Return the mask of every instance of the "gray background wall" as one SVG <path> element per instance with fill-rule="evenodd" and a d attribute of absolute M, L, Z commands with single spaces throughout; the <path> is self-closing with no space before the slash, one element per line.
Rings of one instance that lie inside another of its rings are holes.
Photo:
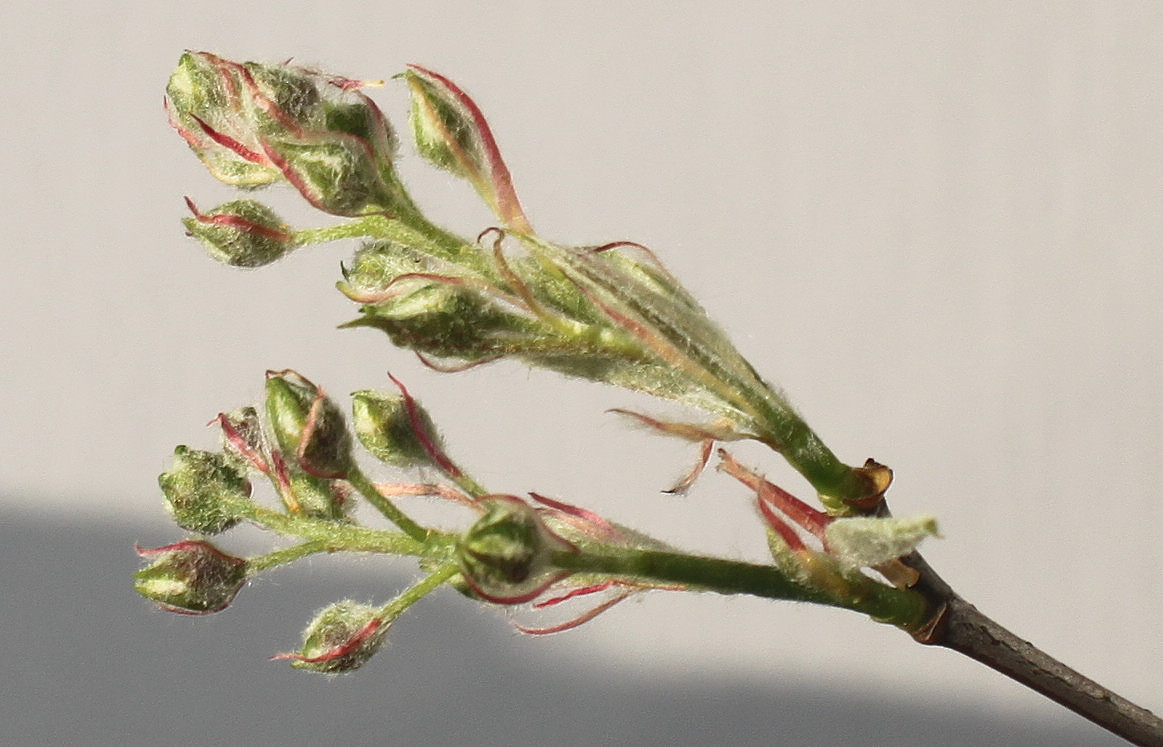
<path fill-rule="evenodd" d="M 334 330 L 353 310 L 330 286 L 352 246 L 323 246 L 253 274 L 216 266 L 181 232 L 182 194 L 212 206 L 231 194 L 207 175 L 165 123 L 160 94 L 182 48 L 269 61 L 291 57 L 355 77 L 386 78 L 413 61 L 447 73 L 475 96 L 492 122 L 531 218 L 545 235 L 580 245 L 630 237 L 653 247 L 846 460 L 872 456 L 896 468 L 895 512 L 937 514 L 945 536 L 925 553 L 964 595 L 1013 629 L 1126 696 L 1160 709 L 1159 686 L 1163 458 L 1162 346 L 1163 10 L 1157 3 L 484 3 L 96 3 L 75 8 L 14 0 L 0 8 L 8 101 L 0 110 L 0 262 L 0 494 L 2 575 L 0 655 L 13 667 L 0 684 L 0 737 L 20 743 L 216 742 L 237 728 L 259 743 L 339 733 L 347 743 L 390 743 L 392 724 L 419 723 L 404 742 L 459 743 L 484 723 L 495 743 L 697 741 L 835 743 L 826 723 L 876 742 L 930 743 L 930 724 L 977 744 L 994 727 L 1021 743 L 1097 743 L 1101 733 L 981 668 L 845 613 L 754 601 L 657 596 L 622 607 L 574 633 L 543 640 L 513 639 L 501 614 L 481 615 L 451 596 L 416 608 L 393 631 L 393 646 L 358 676 L 323 685 L 262 658 L 291 644 L 313 609 L 343 595 L 386 598 L 406 579 L 406 565 L 316 563 L 257 586 L 216 620 L 185 621 L 153 613 L 129 591 L 133 541 L 159 545 L 179 535 L 164 525 L 155 479 L 176 443 L 210 446 L 209 417 L 259 397 L 263 370 L 294 366 L 337 393 L 381 384 L 389 367 L 431 408 L 454 450 L 493 490 L 555 494 L 694 548 L 762 559 L 762 537 L 743 491 L 712 474 L 686 499 L 658 495 L 689 463 L 690 452 L 601 414 L 607 407 L 644 404 L 630 395 L 505 365 L 452 376 L 432 374 L 370 332 Z M 490 224 L 467 188 L 426 171 L 408 152 L 404 170 L 431 214 L 467 234 Z M 787 487 L 807 493 L 772 457 L 741 449 Z M 406 98 L 391 82 L 375 98 L 401 123 Z M 271 197 L 294 223 L 315 220 L 285 191 Z M 228 716 L 207 734 L 196 731 L 223 708 Z M 452 704 L 430 715 L 433 697 Z"/>

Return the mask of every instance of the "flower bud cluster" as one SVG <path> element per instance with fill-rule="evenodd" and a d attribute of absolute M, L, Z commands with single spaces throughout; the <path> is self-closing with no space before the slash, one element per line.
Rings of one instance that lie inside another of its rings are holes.
<path fill-rule="evenodd" d="M 865 602 L 894 589 L 864 573 L 870 567 L 895 584 L 893 564 L 937 530 L 931 518 L 901 520 L 871 516 L 891 479 L 891 470 L 872 462 L 856 469 L 839 462 L 775 390 L 763 380 L 649 249 L 627 241 L 576 249 L 546 241 L 532 230 L 490 129 L 477 105 L 448 78 L 414 65 L 401 75 L 412 96 L 410 124 L 418 150 L 429 162 L 469 182 L 501 222 L 469 243 L 432 224 L 415 207 L 394 172 L 395 138 L 385 117 L 362 91 L 366 83 L 295 66 L 232 62 L 205 52 L 184 54 L 166 89 L 171 123 L 216 178 L 245 190 L 285 181 L 319 210 L 349 219 L 338 226 L 294 231 L 266 206 L 245 198 L 202 212 L 190 201 L 185 227 L 218 260 L 237 267 L 266 266 L 299 246 L 347 236 L 365 241 L 343 273 L 340 290 L 360 305 L 361 317 L 347 325 L 378 328 L 433 367 L 460 368 L 508 357 L 582 378 L 626 387 L 703 410 L 714 420 L 696 425 L 637 415 L 640 423 L 702 445 L 700 464 L 673 489 L 678 492 L 694 481 L 718 442 L 753 438 L 774 448 L 810 481 L 833 515 L 810 507 L 721 453 L 723 469 L 754 489 L 776 563 L 769 569 L 743 568 L 749 593 L 817 601 L 868 611 L 880 620 L 915 619 Z M 203 615 L 227 607 L 251 575 L 312 553 L 342 549 L 416 555 L 430 575 L 383 608 L 344 600 L 320 611 L 304 633 L 301 650 L 279 656 L 296 667 L 328 673 L 353 672 L 375 655 L 398 612 L 444 583 L 491 603 L 549 605 L 612 590 L 614 596 L 568 623 L 526 632 L 556 632 L 582 623 L 621 600 L 647 589 L 716 588 L 730 562 L 690 556 L 579 508 L 530 493 L 538 507 L 512 495 L 490 494 L 450 460 L 430 416 L 396 379 L 398 392 L 354 392 L 350 427 L 342 410 L 321 388 L 293 370 L 267 371 L 264 406 L 219 415 L 223 446 L 218 454 L 178 447 L 173 468 L 158 479 L 178 526 L 199 534 L 217 534 L 244 520 L 303 542 L 252 558 L 234 558 L 199 537 L 140 553 L 151 562 L 135 576 L 138 592 L 169 610 Z M 480 514 L 460 536 L 417 524 L 392 501 L 403 494 L 450 497 Z M 396 468 L 434 467 L 450 484 L 373 483 L 359 467 L 351 432 L 373 457 Z M 352 511 L 352 496 L 360 496 L 395 526 L 388 531 L 361 526 Z M 250 476 L 266 476 L 284 505 L 278 511 L 252 501 Z M 572 587 L 561 595 L 545 594 L 554 585 Z"/>
<path fill-rule="evenodd" d="M 255 407 L 243 407 L 215 418 L 221 432 L 221 451 L 211 452 L 180 446 L 175 450 L 173 467 L 158 477 L 168 511 L 180 527 L 201 535 L 220 534 L 246 519 L 263 527 L 272 512 L 253 501 L 249 475 L 268 478 L 282 502 L 286 516 L 311 522 L 311 536 L 318 536 L 321 526 L 354 527 L 352 494 L 358 491 L 417 542 L 427 533 L 402 514 L 362 475 L 354 454 L 354 445 L 347 420 L 337 404 L 318 386 L 294 370 L 267 371 L 262 418 Z M 167 609 L 202 614 L 221 610 L 231 602 L 252 569 L 265 569 L 272 560 L 254 564 L 228 555 L 201 539 L 191 539 L 162 548 L 140 552 L 152 562 L 137 575 L 137 591 Z M 364 390 L 353 395 L 353 427 L 371 455 L 398 468 L 432 466 L 465 485 L 471 483 L 448 457 L 430 416 L 397 380 L 398 394 Z M 351 620 L 351 607 L 342 619 Z M 284 533 L 289 525 L 278 523 Z"/>
<path fill-rule="evenodd" d="M 286 180 L 319 210 L 345 217 L 390 212 L 411 205 L 397 181 L 392 164 L 396 148 L 395 137 L 378 107 L 359 90 L 368 84 L 291 65 L 266 65 L 252 62 L 236 63 L 206 52 L 188 52 L 182 57 L 166 88 L 171 122 L 211 173 L 223 182 L 246 189 Z"/>
<path fill-rule="evenodd" d="M 761 381 L 694 300 L 646 248 L 628 241 L 575 249 L 545 241 L 535 234 L 517 197 L 509 171 L 485 117 L 472 99 L 450 79 L 417 65 L 400 74 L 411 95 L 410 125 L 418 152 L 433 164 L 469 181 L 500 220 L 502 228 L 486 230 L 474 245 L 430 224 L 415 207 L 394 171 L 395 137 L 383 114 L 362 92 L 365 83 L 296 66 L 233 62 L 209 53 L 190 52 L 183 56 L 167 87 L 172 123 L 215 176 L 243 189 L 286 180 L 320 210 L 357 220 L 338 233 L 290 231 L 270 209 L 242 199 L 186 219 L 187 230 L 205 242 L 213 255 L 233 265 L 252 267 L 274 261 L 298 245 L 340 234 L 366 237 L 339 288 L 361 305 L 361 317 L 347 326 L 372 326 L 439 367 L 460 368 L 508 356 L 571 375 L 627 387 L 706 410 L 730 425 L 730 437 L 756 437 L 782 450 L 790 443 L 802 443 L 802 424 L 779 394 Z M 868 493 L 861 481 L 834 465 L 830 453 L 813 443 L 801 451 L 805 458 L 827 462 L 811 473 L 838 484 L 820 492 Z M 510 236 L 520 249 L 504 245 Z M 491 247 L 480 243 L 491 234 Z"/>

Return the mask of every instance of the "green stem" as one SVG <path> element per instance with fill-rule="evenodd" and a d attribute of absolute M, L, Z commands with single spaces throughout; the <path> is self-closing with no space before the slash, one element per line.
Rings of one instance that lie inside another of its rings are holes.
<path fill-rule="evenodd" d="M 769 419 L 769 430 L 775 437 L 765 436 L 761 441 L 782 455 L 788 463 L 808 481 L 830 508 L 839 508 L 849 501 L 858 501 L 875 493 L 876 489 L 862 472 L 841 461 L 809 426 L 797 415 L 789 410 L 781 410 L 777 416 Z M 772 424 L 779 426 L 779 432 L 775 434 Z"/>
<path fill-rule="evenodd" d="M 724 594 L 747 594 L 764 598 L 811 602 L 850 609 L 864 613 L 879 621 L 894 625 L 910 632 L 919 628 L 931 617 L 929 607 L 922 595 L 886 586 L 869 579 L 847 583 L 842 593 L 833 594 L 804 586 L 792 580 L 776 567 L 724 559 L 653 550 L 618 550 L 605 551 L 565 552 L 554 554 L 554 566 L 568 571 L 630 578 L 656 585 L 675 585 Z"/>
<path fill-rule="evenodd" d="M 327 540 L 315 539 L 247 559 L 247 575 L 254 576 L 261 572 L 287 564 L 307 556 L 333 549 Z"/>
<path fill-rule="evenodd" d="M 423 544 L 429 536 L 429 530 L 419 525 L 405 514 L 388 499 L 382 495 L 371 480 L 359 468 L 353 468 L 346 477 L 347 481 L 370 503 L 387 518 L 414 540 Z"/>
<path fill-rule="evenodd" d="M 348 238 L 361 238 L 378 236 L 390 229 L 387 220 L 381 216 L 368 216 L 368 217 L 352 219 L 336 225 L 298 230 L 294 234 L 294 242 L 300 246 L 320 244 Z"/>
<path fill-rule="evenodd" d="M 459 566 L 454 563 L 443 565 L 437 570 L 414 585 L 403 591 L 395 598 L 382 607 L 379 613 L 379 617 L 385 620 L 393 620 L 409 607 L 445 583 L 459 572 Z"/>
<path fill-rule="evenodd" d="M 499 279 L 487 256 L 476 243 L 467 240 L 431 222 L 417 210 L 414 214 L 380 222 L 381 230 L 379 237 L 397 241 L 428 253 L 443 260 L 458 264 L 495 282 Z"/>
<path fill-rule="evenodd" d="M 231 501 L 233 513 L 251 522 L 282 536 L 325 543 L 327 551 L 338 550 L 394 555 L 426 556 L 435 544 L 452 540 L 449 536 L 436 532 L 427 533 L 422 541 L 400 532 L 369 528 L 343 522 L 329 521 L 285 513 L 262 507 L 248 500 Z"/>
<path fill-rule="evenodd" d="M 490 493 L 490 492 L 472 477 L 456 465 L 460 473 L 453 475 L 449 475 L 449 479 L 466 493 L 474 498 L 479 498 Z"/>
<path fill-rule="evenodd" d="M 492 277 L 492 269 L 476 245 L 431 223 L 420 214 L 393 216 L 373 215 L 350 219 L 335 225 L 297 230 L 294 234 L 294 243 L 299 246 L 313 245 L 351 238 L 361 238 L 387 240 L 410 246 L 447 261 L 463 265 L 488 277 Z"/>

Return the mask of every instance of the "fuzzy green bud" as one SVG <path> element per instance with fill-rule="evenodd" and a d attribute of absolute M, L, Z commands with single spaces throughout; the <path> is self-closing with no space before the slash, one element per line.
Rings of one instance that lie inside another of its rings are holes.
<path fill-rule="evenodd" d="M 134 585 L 137 592 L 166 610 L 186 614 L 208 614 L 222 610 L 229 605 L 247 580 L 247 565 L 245 560 L 226 554 L 208 542 L 197 540 L 188 540 L 155 549 L 138 548 L 138 555 L 153 562 L 136 572 Z"/>
<path fill-rule="evenodd" d="M 358 90 L 366 83 L 295 66 L 237 63 L 202 51 L 184 54 L 166 89 L 172 124 L 216 178 L 239 187 L 257 187 L 281 180 L 289 181 L 313 206 L 334 214 L 348 216 L 387 212 L 412 205 L 399 186 L 392 169 L 396 143 L 389 125 L 376 105 Z"/>
<path fill-rule="evenodd" d="M 402 74 L 411 93 L 410 125 L 417 150 L 434 165 L 453 174 L 474 182 L 485 179 L 488 169 L 488 158 L 479 127 L 476 123 L 468 101 L 460 90 L 440 75 L 418 67 L 413 67 Z"/>
<path fill-rule="evenodd" d="M 375 154 L 356 138 L 342 133 L 334 133 L 325 140 L 313 139 L 272 138 L 267 141 L 267 154 L 279 167 L 287 178 L 314 207 L 331 214 L 348 217 L 391 212 L 395 198 L 383 180 Z"/>
<path fill-rule="evenodd" d="M 432 464 L 433 446 L 443 451 L 438 432 L 427 411 L 413 400 L 402 393 L 391 393 L 372 390 L 360 390 L 352 394 L 353 425 L 356 435 L 363 446 L 376 458 L 390 465 L 404 468 Z"/>
<path fill-rule="evenodd" d="M 271 427 L 280 447 L 303 471 L 312 476 L 326 478 L 342 478 L 353 468 L 351 440 L 343 414 L 332 400 L 317 386 L 294 371 L 267 371 L 266 390 L 266 410 Z"/>
<path fill-rule="evenodd" d="M 170 78 L 166 91 L 171 123 L 214 177 L 228 184 L 245 188 L 261 187 L 282 179 L 282 173 L 265 155 L 248 101 L 250 75 L 244 66 L 205 52 L 187 52 L 180 58 L 178 66 Z"/>
<path fill-rule="evenodd" d="M 363 666 L 379 649 L 382 645 L 390 624 L 379 616 L 379 609 L 347 600 L 329 606 L 321 611 L 304 631 L 302 648 L 297 652 L 276 655 L 274 659 L 290 659 L 293 667 L 330 674 L 349 673 Z"/>
<path fill-rule="evenodd" d="M 269 264 L 284 256 L 296 247 L 293 234 L 287 225 L 267 206 L 252 200 L 238 200 L 226 203 L 205 213 L 200 212 L 192 201 L 187 198 L 186 202 L 194 216 L 182 220 L 190 236 L 199 239 L 211 257 L 228 265 L 250 268 Z"/>
<path fill-rule="evenodd" d="M 503 348 L 491 333 L 507 328 L 509 319 L 474 289 L 450 283 L 435 282 L 424 285 L 380 303 L 363 307 L 359 324 L 378 328 L 387 333 L 395 345 L 421 351 L 434 356 L 474 360 L 501 352 Z"/>
<path fill-rule="evenodd" d="M 488 601 L 509 604 L 525 602 L 541 594 L 548 586 L 570 574 L 555 569 L 552 560 L 555 553 L 577 550 L 573 545 L 554 534 L 539 517 L 536 510 L 515 496 L 507 495 L 491 495 L 480 500 L 486 512 L 460 539 L 457 550 L 462 575 L 474 592 Z"/>
<path fill-rule="evenodd" d="M 338 287 L 349 297 L 364 304 L 360 309 L 362 316 L 346 326 L 369 326 L 385 332 L 395 344 L 435 357 L 476 361 L 520 352 L 526 348 L 545 344 L 549 332 L 540 322 L 498 300 L 499 291 L 478 274 L 450 264 L 430 261 L 393 242 L 368 243 L 356 254 L 354 264 L 344 268 L 344 280 Z"/>
<path fill-rule="evenodd" d="M 344 488 L 334 481 L 317 478 L 302 474 L 297 474 L 290 477 L 290 488 L 299 506 L 301 513 L 308 517 L 330 521 L 346 521 L 347 511 L 353 506 Z"/>
<path fill-rule="evenodd" d="M 410 117 L 413 135 L 418 151 L 433 164 L 467 180 L 500 219 L 509 227 L 522 232 L 531 231 L 512 184 L 511 177 L 486 120 L 477 105 L 453 82 L 437 73 L 412 64 L 402 76 L 408 85 L 412 98 Z"/>
<path fill-rule="evenodd" d="M 190 449 L 184 445 L 175 448 L 173 468 L 159 476 L 159 484 L 165 496 L 167 509 L 177 524 L 187 530 L 204 534 L 217 534 L 235 525 L 239 518 L 230 503 L 249 499 L 251 488 L 249 481 L 239 472 L 223 454 Z"/>

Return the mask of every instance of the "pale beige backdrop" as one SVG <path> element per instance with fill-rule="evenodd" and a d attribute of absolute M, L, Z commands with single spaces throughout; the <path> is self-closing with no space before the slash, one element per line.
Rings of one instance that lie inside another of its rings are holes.
<path fill-rule="evenodd" d="M 175 444 L 211 445 L 207 419 L 259 396 L 264 369 L 293 366 L 337 393 L 383 384 L 390 368 L 431 408 L 457 455 L 496 491 L 540 490 L 694 547 L 762 559 L 762 534 L 742 487 L 712 473 L 686 499 L 659 495 L 693 455 L 602 413 L 605 408 L 643 402 L 625 393 L 503 365 L 447 377 L 433 374 L 371 332 L 335 330 L 354 310 L 331 286 L 352 245 L 317 247 L 265 271 L 239 272 L 213 264 L 182 234 L 183 194 L 207 207 L 227 198 L 164 123 L 163 83 L 184 47 L 267 61 L 295 58 L 358 78 L 387 78 L 412 61 L 443 71 L 474 95 L 490 118 L 532 220 L 545 235 L 578 244 L 630 238 L 652 246 L 845 460 L 873 456 L 895 468 L 894 511 L 938 515 L 945 538 L 927 545 L 927 557 L 966 596 L 1000 621 L 1130 698 L 1161 709 L 1163 470 L 1163 5 L 1151 2 L 1079 3 L 703 3 L 241 2 L 48 4 L 17 0 L 0 9 L 7 101 L 0 109 L 0 414 L 0 490 L 4 513 L 85 520 L 99 515 L 154 528 L 162 510 L 155 481 Z M 930 699 L 1058 719 L 1057 709 L 971 663 L 846 613 L 765 602 L 658 596 L 621 608 L 572 635 L 527 642 L 524 650 L 561 668 L 613 668 L 655 679 L 743 678 L 829 684 L 915 702 Z M 467 188 L 426 170 L 405 147 L 405 170 L 432 214 L 468 235 L 490 224 Z M 802 494 L 805 487 L 760 450 L 740 452 Z M 375 97 L 398 122 L 405 109 L 403 91 L 392 81 Z M 284 191 L 273 198 L 294 221 L 315 219 Z M 501 616 L 476 619 L 481 629 L 504 626 Z"/>

